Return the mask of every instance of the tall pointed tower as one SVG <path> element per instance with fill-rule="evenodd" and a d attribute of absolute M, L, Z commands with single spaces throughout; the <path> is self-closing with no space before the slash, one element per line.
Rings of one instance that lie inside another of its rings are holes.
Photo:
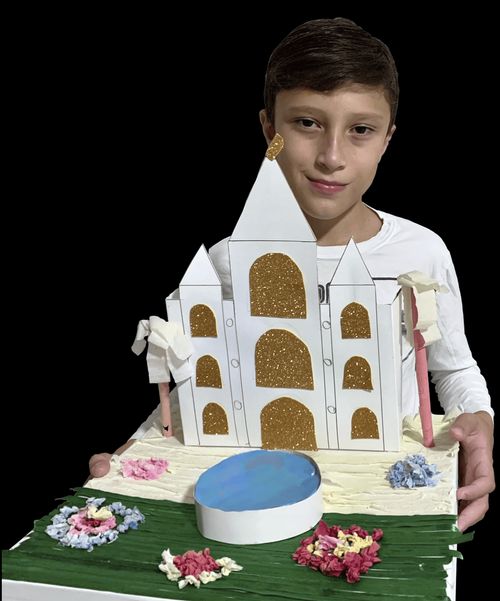
<path fill-rule="evenodd" d="M 233 287 L 236 331 L 241 362 L 241 376 L 244 408 L 251 446 L 273 448 L 313 449 L 319 447 L 328 448 L 323 377 L 316 258 L 316 240 L 277 162 L 265 159 L 229 243 L 229 250 Z"/>
<path fill-rule="evenodd" d="M 395 360 L 400 357 L 399 337 L 393 332 L 398 331 L 399 303 L 394 292 L 388 302 L 379 302 L 376 286 L 353 240 L 351 240 L 345 250 L 330 283 L 330 308 L 337 426 L 339 449 L 387 450 L 387 445 L 392 448 L 399 436 L 399 405 L 396 379 L 391 376 L 397 366 Z"/>
<path fill-rule="evenodd" d="M 196 375 L 179 385 L 180 408 L 184 432 L 184 443 L 190 445 L 204 445 L 237 446 L 238 442 L 234 420 L 225 331 L 221 282 L 206 250 L 202 244 L 187 270 L 176 293 L 167 298 L 167 311 L 170 320 L 182 322 L 185 333 L 191 338 L 195 351 L 190 359 Z"/>

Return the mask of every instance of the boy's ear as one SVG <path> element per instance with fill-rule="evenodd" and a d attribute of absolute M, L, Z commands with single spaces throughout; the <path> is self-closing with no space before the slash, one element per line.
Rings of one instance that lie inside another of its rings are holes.
<path fill-rule="evenodd" d="M 269 145 L 276 133 L 273 125 L 268 119 L 267 114 L 265 109 L 262 109 L 259 113 L 259 117 L 263 132 L 268 145 Z"/>
<path fill-rule="evenodd" d="M 387 148 L 392 137 L 396 129 L 396 125 L 393 125 L 387 134 L 385 139 L 383 148 L 379 158 L 379 162 L 380 161 Z"/>

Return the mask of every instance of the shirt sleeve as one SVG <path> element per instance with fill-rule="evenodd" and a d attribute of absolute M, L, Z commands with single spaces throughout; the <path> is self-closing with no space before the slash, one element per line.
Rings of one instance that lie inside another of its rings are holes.
<path fill-rule="evenodd" d="M 430 345 L 427 350 L 429 371 L 431 372 L 431 380 L 435 385 L 440 403 L 447 414 L 456 409 L 463 413 L 471 413 L 479 411 L 486 411 L 493 419 L 494 413 L 491 407 L 491 400 L 485 380 L 471 353 L 465 333 L 462 304 L 457 276 L 450 255 L 440 274 L 436 274 L 439 281 L 449 289 L 449 293 L 438 293 L 437 297 L 438 309 L 438 325 L 442 336 L 441 340 Z"/>
<path fill-rule="evenodd" d="M 222 285 L 223 298 L 233 298 L 232 285 L 228 246 L 229 238 L 225 238 L 210 248 L 209 251 L 210 258 L 220 278 Z"/>

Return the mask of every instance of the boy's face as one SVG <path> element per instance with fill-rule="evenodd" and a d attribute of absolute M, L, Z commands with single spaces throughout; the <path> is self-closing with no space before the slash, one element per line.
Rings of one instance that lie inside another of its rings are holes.
<path fill-rule="evenodd" d="M 352 84 L 327 93 L 321 93 L 306 89 L 285 90 L 278 93 L 275 106 L 275 121 L 274 126 L 267 119 L 263 110 L 261 114 L 261 122 L 268 143 L 277 132 L 284 138 L 284 148 L 276 159 L 305 215 L 317 221 L 337 219 L 361 203 L 362 197 L 373 181 L 380 161 L 395 128 L 388 131 L 390 120 L 390 106 L 381 89 Z"/>

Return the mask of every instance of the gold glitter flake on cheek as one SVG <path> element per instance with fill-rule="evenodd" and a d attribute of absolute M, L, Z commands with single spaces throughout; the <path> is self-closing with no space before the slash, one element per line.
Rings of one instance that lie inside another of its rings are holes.
<path fill-rule="evenodd" d="M 222 407 L 216 403 L 208 403 L 203 410 L 203 433 L 207 435 L 228 435 L 228 423 L 226 413 L 223 407 Z"/>
<path fill-rule="evenodd" d="M 278 329 L 272 329 L 262 335 L 256 343 L 255 352 L 256 386 L 278 388 L 314 389 L 311 358 L 309 350 L 305 344 L 290 331 Z"/>
<path fill-rule="evenodd" d="M 343 389 L 350 389 L 373 390 L 373 387 L 371 379 L 371 369 L 367 360 L 359 356 L 352 356 L 346 363 L 344 368 Z"/>
<path fill-rule="evenodd" d="M 355 302 L 352 302 L 343 309 L 341 315 L 341 334 L 343 339 L 371 338 L 371 333 L 369 315 L 367 309 L 360 304 Z"/>
<path fill-rule="evenodd" d="M 282 253 L 267 253 L 257 259 L 251 266 L 249 275 L 250 291 L 251 315 L 256 316 L 287 318 L 298 318 L 305 319 L 307 314 L 306 307 L 306 298 L 303 277 L 302 273 L 294 261 L 288 256 Z"/>
<path fill-rule="evenodd" d="M 379 439 L 379 433 L 377 419 L 375 414 L 369 409 L 365 407 L 356 410 L 352 417 L 351 439 Z"/>
<path fill-rule="evenodd" d="M 190 315 L 191 337 L 217 337 L 216 319 L 214 313 L 211 308 L 203 304 L 197 304 L 192 307 L 190 311 Z"/>
<path fill-rule="evenodd" d="M 275 160 L 281 151 L 284 147 L 284 140 L 282 136 L 277 132 L 274 137 L 271 141 L 266 152 L 265 156 L 270 160 Z"/>
<path fill-rule="evenodd" d="M 262 448 L 271 449 L 317 450 L 315 435 L 314 416 L 303 404 L 289 397 L 282 397 L 271 402 L 262 409 L 261 416 L 261 426 Z"/>
<path fill-rule="evenodd" d="M 196 367 L 196 387 L 205 387 L 222 388 L 220 369 L 217 360 L 213 357 L 209 355 L 204 355 L 197 360 Z"/>

